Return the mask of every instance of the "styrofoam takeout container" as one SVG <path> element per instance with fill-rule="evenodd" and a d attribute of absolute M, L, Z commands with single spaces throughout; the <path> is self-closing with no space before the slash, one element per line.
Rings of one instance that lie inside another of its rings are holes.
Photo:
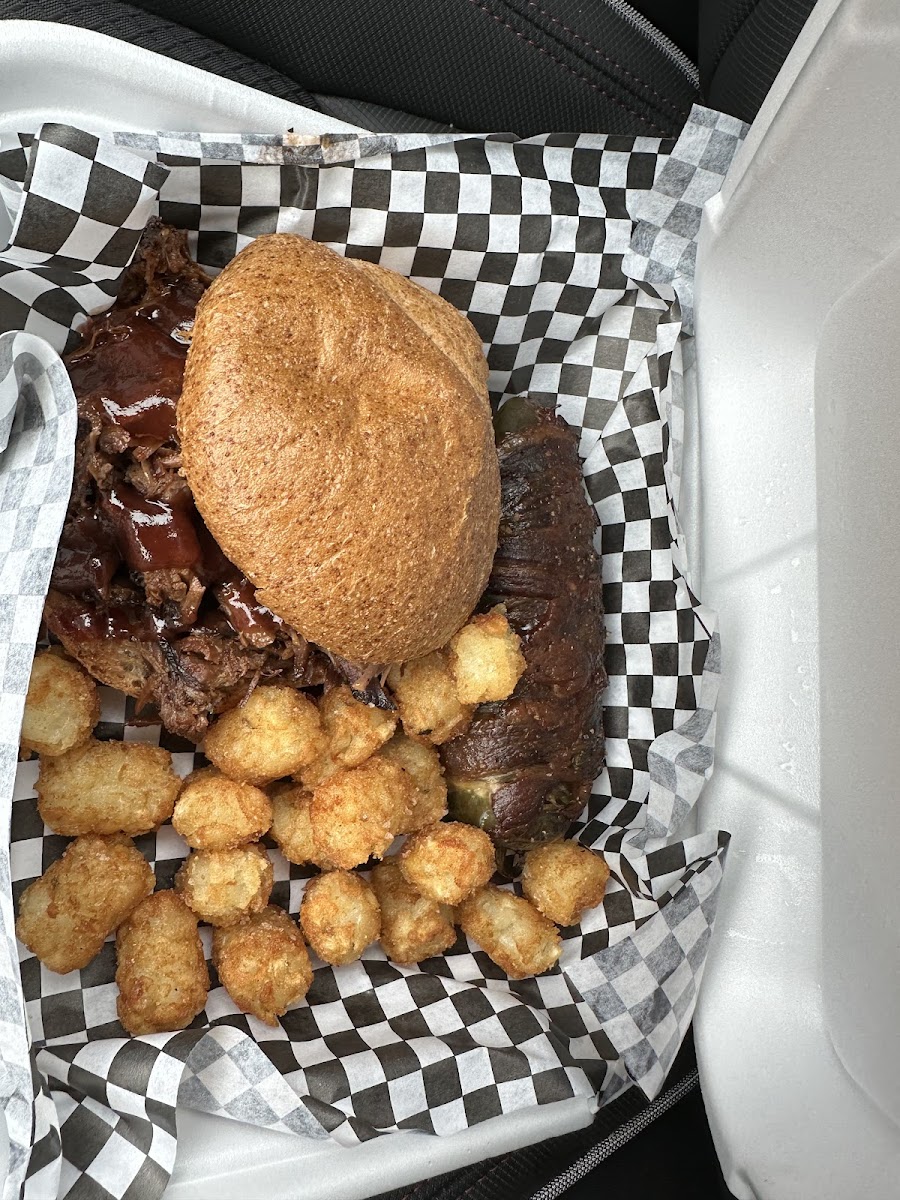
<path fill-rule="evenodd" d="M 700 440 L 702 595 L 720 615 L 724 661 L 714 777 L 699 799 L 699 821 L 734 833 L 712 947 L 694 1019 L 704 1100 L 728 1185 L 739 1200 L 893 1200 L 900 1192 L 900 945 L 896 916 L 900 679 L 897 622 L 896 512 L 900 413 L 895 349 L 900 321 L 897 250 L 900 240 L 900 9 L 895 0 L 819 0 L 717 197 L 707 207 L 695 281 Z"/>
<path fill-rule="evenodd" d="M 686 468 L 694 451 L 704 485 L 683 516 L 702 552 L 701 592 L 720 613 L 726 661 L 715 774 L 702 796 L 699 824 L 730 829 L 734 835 L 714 943 L 694 1021 L 705 1101 L 729 1188 L 742 1200 L 844 1200 L 856 1196 L 893 1200 L 900 1175 L 900 1048 L 893 1018 L 900 989 L 900 968 L 893 899 L 900 816 L 895 798 L 898 661 L 893 578 L 898 408 L 890 369 L 900 316 L 893 251 L 900 245 L 900 102 L 900 15 L 895 0 L 820 0 L 763 108 L 721 194 L 709 206 L 701 240 L 696 289 L 699 428 L 687 431 Z M 91 128 L 321 129 L 321 116 L 141 51 L 68 27 L 6 23 L 0 43 L 0 128 L 32 129 L 51 117 Z M 350 1150 L 223 1122 L 199 1113 L 179 1113 L 179 1156 L 167 1197 L 309 1197 L 352 1200 L 588 1123 L 585 1104 L 572 1101 L 488 1122 L 451 1139 L 395 1134 Z"/>
<path fill-rule="evenodd" d="M 0 131 L 35 132 L 46 120 L 61 121 L 92 131 L 118 129 L 223 132 L 239 131 L 320 133 L 357 130 L 347 124 L 99 34 L 64 25 L 16 21 L 0 23 Z M 358 1200 L 588 1125 L 597 1109 L 594 1100 L 581 1097 L 493 1118 L 447 1138 L 413 1133 L 390 1134 L 348 1149 L 334 1143 L 286 1135 L 178 1108 L 178 1156 L 166 1200 L 260 1200 Z M 0 239 L 5 243 L 9 230 L 0 224 Z"/>

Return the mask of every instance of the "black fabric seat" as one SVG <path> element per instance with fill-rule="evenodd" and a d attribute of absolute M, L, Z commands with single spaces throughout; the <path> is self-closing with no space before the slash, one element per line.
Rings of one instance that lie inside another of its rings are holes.
<path fill-rule="evenodd" d="M 134 4 L 110 0 L 0 0 L 0 18 L 64 22 L 99 31 L 291 101 L 378 131 L 502 130 L 525 135 L 553 130 L 674 136 L 678 133 L 693 102 L 702 101 L 747 120 L 752 120 L 815 0 L 635 0 L 636 7 L 619 0 L 397 0 L 375 5 L 363 0 L 258 0 L 139 0 Z"/>
<path fill-rule="evenodd" d="M 686 56 L 632 9 L 601 0 L 403 0 L 374 4 L 367 0 L 297 0 L 247 4 L 240 0 L 140 0 L 138 7 L 189 26 L 274 67 L 316 93 L 367 101 L 469 130 L 503 130 L 525 135 L 548 131 L 589 131 L 667 136 L 677 133 L 699 92 L 697 71 Z"/>

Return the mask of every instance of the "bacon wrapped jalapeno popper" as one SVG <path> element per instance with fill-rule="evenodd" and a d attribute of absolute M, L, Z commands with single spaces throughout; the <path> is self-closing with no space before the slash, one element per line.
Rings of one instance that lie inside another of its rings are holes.
<path fill-rule="evenodd" d="M 604 760 L 601 696 L 608 682 L 603 663 L 605 638 L 600 560 L 593 541 L 599 524 L 585 492 L 575 433 L 560 417 L 526 398 L 508 400 L 495 421 L 501 477 L 501 512 L 498 549 L 480 609 L 503 603 L 511 627 L 519 636 L 527 667 L 510 699 L 479 705 L 467 729 L 441 746 L 452 816 L 484 828 L 499 846 L 517 851 L 563 836 L 570 821 L 581 813 Z"/>

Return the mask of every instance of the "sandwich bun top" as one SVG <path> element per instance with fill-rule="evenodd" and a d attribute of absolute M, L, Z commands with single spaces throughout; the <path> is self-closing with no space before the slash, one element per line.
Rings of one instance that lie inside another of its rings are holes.
<path fill-rule="evenodd" d="M 468 618 L 487 582 L 497 542 L 500 488 L 487 388 L 487 367 L 476 330 L 450 304 L 401 276 L 368 262 L 345 259 L 323 245 L 293 235 L 277 234 L 257 238 L 225 268 L 202 297 L 197 313 L 177 418 L 184 467 L 198 510 L 224 552 L 252 581 L 261 602 L 320 647 L 358 663 L 402 662 L 428 653 L 445 643 Z"/>

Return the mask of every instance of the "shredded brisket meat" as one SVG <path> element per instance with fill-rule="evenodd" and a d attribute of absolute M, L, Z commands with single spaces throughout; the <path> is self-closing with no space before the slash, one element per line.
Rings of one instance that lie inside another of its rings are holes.
<path fill-rule="evenodd" d="M 78 403 L 79 421 L 73 491 L 54 570 L 47 620 L 52 632 L 69 642 L 127 638 L 145 661 L 149 678 L 141 702 L 155 706 L 168 730 L 199 741 L 212 714 L 238 704 L 259 681 L 283 680 L 297 686 L 316 686 L 340 676 L 331 661 L 257 601 L 252 585 L 223 554 L 204 526 L 183 475 L 176 428 L 176 413 L 195 308 L 210 280 L 189 255 L 185 233 L 152 220 L 112 308 L 84 326 L 82 346 L 68 356 L 67 365 Z"/>

